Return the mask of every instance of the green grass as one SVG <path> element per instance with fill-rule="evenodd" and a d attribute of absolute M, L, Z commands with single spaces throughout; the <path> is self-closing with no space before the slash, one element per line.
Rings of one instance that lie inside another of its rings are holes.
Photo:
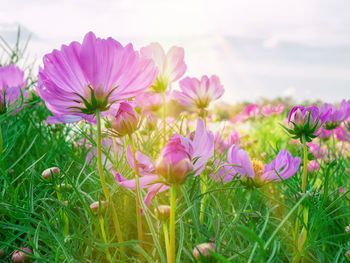
<path fill-rule="evenodd" d="M 83 139 L 90 145 L 89 125 L 47 125 L 44 121 L 49 113 L 42 104 L 37 101 L 16 114 L 1 117 L 1 126 L 4 143 L 4 152 L 1 160 L 0 195 L 0 247 L 5 250 L 4 262 L 8 262 L 14 250 L 23 247 L 33 248 L 35 262 L 105 262 L 105 246 L 101 236 L 98 219 L 89 209 L 89 204 L 103 197 L 96 169 L 96 161 L 94 157 L 91 164 L 86 163 L 85 158 L 89 150 L 86 145 L 74 146 Z M 192 250 L 195 245 L 213 239 L 217 245 L 216 258 L 224 258 L 229 262 L 289 262 L 293 258 L 294 244 L 292 235 L 295 223 L 297 202 L 292 198 L 299 190 L 301 182 L 299 169 L 299 174 L 284 182 L 277 182 L 258 189 L 248 190 L 238 181 L 223 183 L 207 180 L 206 205 L 203 225 L 199 224 L 199 214 L 201 195 L 199 187 L 200 177 L 191 179 L 181 186 L 177 200 L 177 214 L 176 223 L 178 262 L 193 262 Z M 312 198 L 304 198 L 303 203 L 309 207 L 309 216 L 308 233 L 303 262 L 345 262 L 344 254 L 349 247 L 348 235 L 344 230 L 349 223 L 349 194 L 339 195 L 338 187 L 349 187 L 349 173 L 344 171 L 349 168 L 349 154 L 341 155 L 331 164 L 323 162 L 320 169 L 316 174 L 310 175 L 310 187 L 318 178 L 322 184 L 312 189 Z M 117 184 L 111 174 L 106 173 L 107 181 L 122 224 L 124 243 L 117 243 L 108 210 L 105 215 L 110 250 L 116 261 L 122 262 L 120 254 L 125 253 L 124 261 L 137 263 L 137 253 L 140 249 L 137 244 L 136 222 L 134 198 L 135 191 L 124 189 Z M 265 163 L 274 158 L 274 147 L 281 148 L 287 146 L 284 141 L 280 147 L 276 146 L 280 139 L 286 141 L 287 137 L 282 131 L 277 133 L 279 138 L 266 131 L 278 127 L 278 119 L 272 118 L 252 126 L 252 135 L 245 140 L 257 139 L 251 146 L 252 154 L 264 151 L 268 153 Z M 158 249 L 153 239 L 147 220 L 143 217 L 145 233 L 144 257 L 155 262 L 161 262 L 160 252 L 165 255 L 160 222 L 153 214 L 153 209 L 159 204 L 167 204 L 168 198 L 165 192 L 152 201 L 151 208 L 147 213 L 148 219 L 154 230 L 154 237 L 158 244 Z M 138 133 L 137 148 L 150 153 L 154 158 L 157 154 L 159 138 L 155 136 L 143 137 Z M 41 172 L 51 166 L 60 166 L 61 174 L 49 181 L 42 179 Z M 126 177 L 131 176 L 132 171 L 123 157 L 114 166 Z M 57 198 L 56 184 L 67 183 L 72 184 L 72 189 L 61 193 L 61 200 Z M 63 236 L 64 222 L 62 214 L 66 213 L 69 220 L 69 236 Z M 301 155 L 301 149 L 293 145 L 288 145 L 288 149 L 297 154 Z M 61 201 L 68 201 L 68 206 L 62 205 Z M 328 189 L 324 189 L 327 181 Z M 157 152 L 150 152 L 155 148 Z"/>

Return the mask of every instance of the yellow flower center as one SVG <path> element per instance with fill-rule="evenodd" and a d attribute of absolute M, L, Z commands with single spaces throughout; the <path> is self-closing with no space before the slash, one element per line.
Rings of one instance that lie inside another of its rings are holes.
<path fill-rule="evenodd" d="M 255 176 L 255 179 L 261 179 L 264 169 L 264 166 L 262 161 L 257 159 L 253 159 L 252 162 L 252 164 Z"/>

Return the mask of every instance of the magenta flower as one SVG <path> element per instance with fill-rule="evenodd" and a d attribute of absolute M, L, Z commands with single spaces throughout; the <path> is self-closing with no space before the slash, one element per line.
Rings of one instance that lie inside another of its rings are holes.
<path fill-rule="evenodd" d="M 115 133 L 118 137 L 122 137 L 126 135 L 131 134 L 137 130 L 138 129 L 139 119 L 138 115 L 131 104 L 132 103 L 125 102 L 121 102 L 118 109 L 117 113 L 113 116 L 114 115 L 109 115 L 108 118 L 108 122 L 106 126 L 107 128 L 111 129 L 112 133 Z"/>
<path fill-rule="evenodd" d="M 346 130 L 343 126 L 338 126 L 338 127 L 334 129 L 334 133 L 337 139 L 341 141 L 350 141 L 350 131 Z"/>
<path fill-rule="evenodd" d="M 177 144 L 167 147 L 164 154 L 169 155 L 165 157 L 167 161 L 174 161 L 175 166 L 181 162 L 181 160 L 188 158 L 190 160 L 196 175 L 200 174 L 203 170 L 208 160 L 212 157 L 214 149 L 214 138 L 212 133 L 206 131 L 203 120 L 199 119 L 198 118 L 196 132 L 193 141 L 177 134 L 170 140 L 172 144 Z M 145 204 L 148 206 L 156 194 L 169 189 L 169 186 L 161 182 L 156 170 L 156 165 L 150 158 L 140 152 L 136 151 L 137 166 L 140 174 L 140 184 L 141 188 L 147 188 L 147 194 L 144 200 Z M 135 179 L 129 180 L 125 178 L 117 172 L 114 172 L 116 181 L 122 186 L 131 189 L 136 189 L 136 183 Z M 127 153 L 127 159 L 131 167 L 135 170 L 135 166 L 130 148 L 128 146 Z M 176 148 L 181 150 L 181 153 L 177 154 L 176 152 L 167 152 L 167 150 Z M 187 160 L 185 167 L 186 169 Z"/>
<path fill-rule="evenodd" d="M 319 165 L 317 161 L 316 160 L 312 160 L 307 164 L 307 168 L 310 173 L 312 173 L 318 170 L 319 169 Z"/>
<path fill-rule="evenodd" d="M 6 66 L 0 67 L 0 114 L 7 112 L 9 110 L 19 110 L 19 109 L 23 102 L 23 98 L 26 96 L 27 92 L 25 91 L 26 81 L 24 77 L 24 72 L 20 70 L 17 66 L 13 65 Z"/>
<path fill-rule="evenodd" d="M 341 108 L 340 106 L 339 109 L 336 109 L 333 104 L 324 103 L 320 108 L 320 112 L 324 114 L 328 112 L 329 112 L 328 116 L 325 122 L 325 128 L 329 130 L 335 129 L 341 122 L 345 120 L 346 116 L 346 111 L 345 103 L 341 104 Z"/>
<path fill-rule="evenodd" d="M 224 93 L 224 89 L 220 82 L 219 78 L 215 74 L 209 78 L 203 75 L 201 79 L 187 77 L 180 81 L 180 87 L 181 91 L 174 91 L 173 96 L 185 106 L 194 106 L 200 109 L 206 109 L 212 101 L 219 99 Z"/>
<path fill-rule="evenodd" d="M 289 178 L 294 175 L 297 171 L 300 165 L 301 159 L 298 157 L 292 157 L 290 153 L 286 150 L 283 150 L 278 153 L 275 160 L 274 160 L 269 164 L 263 165 L 262 161 L 256 160 L 251 160 L 247 152 L 235 145 L 232 145 L 229 150 L 227 156 L 227 164 L 226 171 L 221 169 L 220 173 L 224 176 L 220 179 L 223 181 L 227 181 L 235 176 L 239 176 L 246 181 L 253 181 L 253 184 L 258 187 L 263 185 L 268 182 L 285 180 Z M 213 173 L 211 177 L 215 176 Z M 228 171 L 228 167 L 230 167 Z"/>
<path fill-rule="evenodd" d="M 152 43 L 145 47 L 141 48 L 140 52 L 143 57 L 149 58 L 153 60 L 159 72 L 157 77 L 152 86 L 153 90 L 158 93 L 161 93 L 167 90 L 168 86 L 182 77 L 186 71 L 187 67 L 184 61 L 184 49 L 179 47 L 174 46 L 165 54 L 164 50 L 159 43 Z"/>
<path fill-rule="evenodd" d="M 113 103 L 133 97 L 150 87 L 157 75 L 157 71 L 152 60 L 141 57 L 133 48 L 131 44 L 124 47 L 118 42 L 112 38 L 104 39 L 97 38 L 91 31 L 84 38 L 83 43 L 73 42 L 67 46 L 62 44 L 61 50 L 55 50 L 51 53 L 44 56 L 44 68 L 40 68 L 39 73 L 37 90 L 40 96 L 45 102 L 48 108 L 58 119 L 65 120 L 62 116 L 67 115 L 74 115 L 86 119 L 91 120 L 93 115 L 98 111 L 103 112 L 108 110 Z"/>
<path fill-rule="evenodd" d="M 220 134 L 220 132 L 216 132 L 215 135 L 214 140 L 215 138 L 215 144 L 214 146 L 216 151 L 222 154 L 224 154 L 230 146 L 234 144 L 238 144 L 240 139 L 240 136 L 237 130 L 235 128 L 229 135 L 226 141 L 223 140 Z"/>
<path fill-rule="evenodd" d="M 342 100 L 342 101 L 339 107 L 339 110 L 343 111 L 345 116 L 344 115 L 344 120 L 350 118 L 350 100 L 345 100 L 346 99 Z"/>
<path fill-rule="evenodd" d="M 191 154 L 193 151 L 192 145 L 179 134 L 175 134 L 164 147 L 156 163 L 156 173 L 160 176 L 164 177 L 165 181 L 170 184 L 174 183 L 178 184 L 182 184 L 185 182 L 186 176 L 193 170 L 193 166 L 191 158 Z"/>
<path fill-rule="evenodd" d="M 320 134 L 315 134 L 324 124 L 328 117 L 330 111 L 322 113 L 317 106 L 314 105 L 306 108 L 298 106 L 293 107 L 289 114 L 288 118 L 288 122 L 291 129 L 285 128 L 292 136 L 292 138 L 297 139 L 301 139 L 304 137 L 306 141 L 311 142 L 313 138 L 317 137 Z"/>
<path fill-rule="evenodd" d="M 324 139 L 327 139 L 331 137 L 332 135 L 332 131 L 324 128 L 325 127 L 321 128 L 320 133 L 320 137 Z"/>
<path fill-rule="evenodd" d="M 247 120 L 250 118 L 256 117 L 258 116 L 260 112 L 259 107 L 257 104 L 253 104 L 248 106 L 234 118 L 230 121 L 234 124 L 246 121 Z"/>
<path fill-rule="evenodd" d="M 315 158 L 321 158 L 327 156 L 327 149 L 323 148 L 320 148 L 318 144 L 313 143 L 309 142 L 306 143 L 306 144 L 308 147 L 309 151 L 313 154 Z"/>
<path fill-rule="evenodd" d="M 279 104 L 279 105 L 275 107 L 270 104 L 267 105 L 263 107 L 262 106 L 261 113 L 265 116 L 269 116 L 275 114 L 279 114 L 283 112 L 285 108 L 286 107 L 282 104 Z"/>
<path fill-rule="evenodd" d="M 248 106 L 244 109 L 243 113 L 248 117 L 254 117 L 258 116 L 260 112 L 259 107 L 257 104 L 253 104 Z"/>

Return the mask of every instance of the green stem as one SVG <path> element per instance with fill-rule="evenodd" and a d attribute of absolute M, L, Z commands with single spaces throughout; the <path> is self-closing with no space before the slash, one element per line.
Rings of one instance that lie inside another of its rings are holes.
<path fill-rule="evenodd" d="M 63 229 L 63 233 L 65 237 L 68 236 L 69 232 L 69 219 L 66 213 L 66 212 L 61 209 L 60 212 L 60 216 L 64 224 Z M 62 205 L 63 203 L 60 192 L 59 191 L 58 189 L 56 192 L 57 196 L 57 199 Z M 68 206 L 68 203 L 67 204 Z"/>
<path fill-rule="evenodd" d="M 303 145 L 303 149 L 304 165 L 303 169 L 302 184 L 302 193 L 305 193 L 305 189 L 307 180 L 307 166 L 308 162 L 307 149 L 306 143 L 305 136 L 302 137 Z"/>
<path fill-rule="evenodd" d="M 97 127 L 97 139 L 96 137 L 97 143 L 97 153 L 98 171 L 103 191 L 109 206 L 111 207 L 113 223 L 114 223 L 115 229 L 119 243 L 123 241 L 122 237 L 118 218 L 117 213 L 112 200 L 111 199 L 109 191 L 106 184 L 105 178 L 103 172 L 102 160 L 101 139 L 101 119 L 99 110 L 96 111 Z"/>
<path fill-rule="evenodd" d="M 306 229 L 308 221 L 308 207 L 303 207 L 302 203 L 298 208 L 297 221 L 296 220 L 295 235 L 296 247 L 297 249 L 295 257 L 293 261 L 294 262 L 298 262 L 301 256 L 302 249 L 306 240 L 307 234 L 307 229 Z M 304 134 L 302 138 L 301 138 L 303 146 L 303 155 L 304 161 L 303 165 L 302 184 L 302 192 L 305 196 L 306 195 L 305 188 L 306 190 L 307 176 L 307 170 L 308 158 L 306 142 L 306 141 Z M 299 227 L 300 223 L 299 223 L 301 212 L 302 212 L 303 227 L 301 232 L 298 236 L 299 231 Z"/>
<path fill-rule="evenodd" d="M 141 211 L 140 198 L 143 198 L 139 196 L 140 183 L 139 182 L 139 172 L 138 168 L 137 163 L 135 152 L 135 146 L 131 134 L 129 134 L 129 139 L 131 147 L 134 164 L 135 171 L 136 187 L 136 207 L 137 221 L 138 239 L 139 241 L 143 241 L 142 221 L 141 215 Z M 140 246 L 142 247 L 142 245 L 140 242 Z"/>
<path fill-rule="evenodd" d="M 201 194 L 202 196 L 200 208 L 200 224 L 203 224 L 204 220 L 205 209 L 205 205 L 207 197 L 206 193 L 205 195 L 206 190 L 207 180 L 206 181 L 207 177 L 206 174 L 202 173 L 200 174 L 201 180 Z"/>
<path fill-rule="evenodd" d="M 176 203 L 176 184 L 172 184 L 171 187 L 171 191 L 170 202 L 171 206 L 170 215 L 170 259 L 169 263 L 175 263 L 175 223 Z"/>
<path fill-rule="evenodd" d="M 164 219 L 163 224 L 163 226 L 164 238 L 166 250 L 167 260 L 167 262 L 170 262 L 170 254 L 169 245 L 170 247 L 169 240 L 169 235 L 168 230 L 167 223 Z"/>
<path fill-rule="evenodd" d="M 160 93 L 162 94 L 163 106 L 162 116 L 163 126 L 163 147 L 166 143 L 166 107 L 165 96 L 164 92 Z"/>
<path fill-rule="evenodd" d="M 103 239 L 106 245 L 108 244 L 107 237 L 105 231 L 104 220 L 101 214 L 99 214 L 99 219 L 101 231 Z M 108 247 L 105 248 L 107 260 L 110 262 L 111 261 L 111 257 Z"/>

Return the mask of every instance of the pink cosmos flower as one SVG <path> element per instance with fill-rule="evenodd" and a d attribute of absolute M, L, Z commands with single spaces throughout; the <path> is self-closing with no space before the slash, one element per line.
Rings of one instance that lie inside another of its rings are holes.
<path fill-rule="evenodd" d="M 138 115 L 134 109 L 133 105 L 131 103 L 127 102 L 121 102 L 117 111 L 116 114 L 110 115 L 108 117 L 108 123 L 106 127 L 111 129 L 117 136 L 122 137 L 128 134 L 132 134 L 134 132 L 138 129 L 139 119 Z"/>
<path fill-rule="evenodd" d="M 327 149 L 325 148 L 319 148 L 319 145 L 314 143 L 307 142 L 306 144 L 309 148 L 309 150 L 314 156 L 314 157 L 319 159 L 320 158 L 324 157 L 328 155 Z"/>
<path fill-rule="evenodd" d="M 212 157 L 214 149 L 214 138 L 212 133 L 206 131 L 203 120 L 198 118 L 196 132 L 193 141 L 178 134 L 171 138 L 170 143 L 175 145 L 175 149 L 181 149 L 181 153 L 179 155 L 175 152 L 168 152 L 168 149 L 173 149 L 174 145 L 165 148 L 166 153 L 162 153 L 168 155 L 167 159 L 176 162 L 175 166 L 183 159 L 187 158 L 191 160 L 195 174 L 196 175 L 200 174 L 203 170 L 208 160 Z M 141 188 L 147 188 L 147 194 L 143 200 L 148 207 L 151 201 L 157 193 L 162 192 L 170 188 L 167 184 L 159 183 L 159 177 L 156 171 L 156 165 L 149 157 L 137 151 L 136 156 L 137 164 L 140 176 L 140 184 Z M 115 178 L 121 186 L 131 189 L 136 189 L 136 179 L 128 180 L 118 173 L 114 171 Z M 131 167 L 135 170 L 135 166 L 130 148 L 128 146 L 127 153 L 127 159 Z"/>
<path fill-rule="evenodd" d="M 158 159 L 155 166 L 157 175 L 161 176 L 170 184 L 174 183 L 181 184 L 185 182 L 186 176 L 188 174 L 193 170 L 192 157 L 193 148 L 187 139 L 176 133 L 169 141 L 162 150 Z"/>
<path fill-rule="evenodd" d="M 208 107 L 211 102 L 220 98 L 224 94 L 224 89 L 220 82 L 219 78 L 215 74 L 209 78 L 208 76 L 204 76 L 200 79 L 187 77 L 180 81 L 180 87 L 181 91 L 174 91 L 173 96 L 185 106 L 194 106 L 200 109 L 204 109 Z"/>
<path fill-rule="evenodd" d="M 290 112 L 288 118 L 288 123 L 290 123 L 294 122 L 297 126 L 301 126 L 308 125 L 309 129 L 315 127 L 316 131 L 323 126 L 323 125 L 326 121 L 330 113 L 330 110 L 322 112 L 317 106 L 313 105 L 314 106 L 307 107 L 295 106 Z"/>
<path fill-rule="evenodd" d="M 215 135 L 215 150 L 222 154 L 224 154 L 229 147 L 234 144 L 238 144 L 240 139 L 240 136 L 237 130 L 235 128 L 229 135 L 226 141 L 223 140 L 220 134 L 220 132 L 216 132 Z"/>
<path fill-rule="evenodd" d="M 250 117 L 254 117 L 258 116 L 260 112 L 259 107 L 257 104 L 253 104 L 248 106 L 244 109 L 243 113 L 247 116 Z"/>
<path fill-rule="evenodd" d="M 350 132 L 342 126 L 341 125 L 339 126 L 338 127 L 334 129 L 334 133 L 337 139 L 341 141 L 350 141 Z"/>
<path fill-rule="evenodd" d="M 321 138 L 326 139 L 330 138 L 332 135 L 332 131 L 330 130 L 324 129 L 326 128 L 321 128 L 320 135 Z"/>
<path fill-rule="evenodd" d="M 154 91 L 160 93 L 164 92 L 171 84 L 181 78 L 184 74 L 187 68 L 187 67 L 184 61 L 184 49 L 179 47 L 173 46 L 165 55 L 165 51 L 159 43 L 152 43 L 145 47 L 141 48 L 140 52 L 143 57 L 149 58 L 153 60 L 155 64 L 159 71 L 158 75 L 152 86 Z"/>
<path fill-rule="evenodd" d="M 321 112 L 317 106 L 313 105 L 314 106 L 307 107 L 297 106 L 293 107 L 288 116 L 288 124 L 291 129 L 285 128 L 291 135 L 293 139 L 298 139 L 302 140 L 304 138 L 308 142 L 310 142 L 319 135 L 319 131 L 326 121 L 331 111 Z"/>
<path fill-rule="evenodd" d="M 275 107 L 270 104 L 267 105 L 263 107 L 262 106 L 261 113 L 265 116 L 269 116 L 275 114 L 279 114 L 283 112 L 285 108 L 286 107 L 282 104 L 279 104 L 279 105 Z"/>
<path fill-rule="evenodd" d="M 231 121 L 231 123 L 235 124 L 238 123 L 243 122 L 250 118 L 258 116 L 260 112 L 259 107 L 257 104 L 253 104 L 248 106 L 234 118 Z"/>
<path fill-rule="evenodd" d="M 334 105 L 326 103 L 323 104 L 320 108 L 321 113 L 324 113 L 329 112 L 328 116 L 325 123 L 325 128 L 329 130 L 331 130 L 337 127 L 338 127 L 339 124 L 346 119 L 347 111 L 346 102 L 347 101 L 343 100 L 339 108 L 337 110 Z"/>
<path fill-rule="evenodd" d="M 113 103 L 133 97 L 151 86 L 157 74 L 157 70 L 152 60 L 141 57 L 133 48 L 131 43 L 124 47 L 118 42 L 112 38 L 104 39 L 97 38 L 92 31 L 86 34 L 82 43 L 72 42 L 68 46 L 62 45 L 61 50 L 55 50 L 51 53 L 44 56 L 44 67 L 39 70 L 37 91 L 40 96 L 45 102 L 48 109 L 58 118 L 56 119 L 66 121 L 65 115 L 74 115 L 89 120 L 93 119 L 91 115 L 95 114 L 98 109 L 101 112 L 107 111 Z"/>
<path fill-rule="evenodd" d="M 319 169 L 319 165 L 317 161 L 316 160 L 312 160 L 307 164 L 307 168 L 310 173 L 312 173 L 318 170 Z"/>
<path fill-rule="evenodd" d="M 14 110 L 19 108 L 23 102 L 23 98 L 26 96 L 27 92 L 25 91 L 26 81 L 24 77 L 24 72 L 14 65 L 0 67 L 0 114 L 4 113 L 10 109 Z"/>
<path fill-rule="evenodd" d="M 281 181 L 281 177 L 284 180 L 288 179 L 296 173 L 300 165 L 301 159 L 298 157 L 292 157 L 290 153 L 286 150 L 283 150 L 278 153 L 275 160 L 274 160 L 269 164 L 263 165 L 262 161 L 256 160 L 251 160 L 247 152 L 235 145 L 232 145 L 229 150 L 227 156 L 227 166 L 224 167 L 218 172 L 219 178 L 214 174 L 209 175 L 215 180 L 219 180 L 226 181 L 232 180 L 235 176 L 239 176 L 252 179 L 257 186 L 261 186 L 267 182 L 276 181 Z"/>

